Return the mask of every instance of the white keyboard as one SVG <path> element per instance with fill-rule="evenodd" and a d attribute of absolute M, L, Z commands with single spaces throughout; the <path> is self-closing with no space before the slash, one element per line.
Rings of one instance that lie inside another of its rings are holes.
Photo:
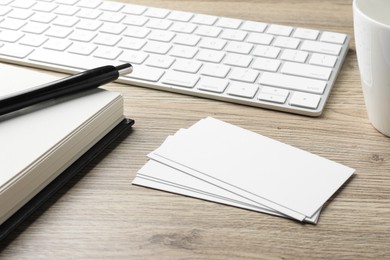
<path fill-rule="evenodd" d="M 346 55 L 350 38 L 345 34 L 250 21 L 170 10 L 116 2 L 95 0 L 0 0 L 0 60 L 30 66 L 70 73 L 75 73 L 98 66 L 110 64 L 117 65 L 124 62 L 132 62 L 134 69 L 133 73 L 118 80 L 123 83 L 191 95 L 312 116 L 317 116 L 321 114 Z"/>

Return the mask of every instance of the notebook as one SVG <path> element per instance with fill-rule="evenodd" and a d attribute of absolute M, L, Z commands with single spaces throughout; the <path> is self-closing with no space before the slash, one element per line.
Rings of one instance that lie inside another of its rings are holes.
<path fill-rule="evenodd" d="M 119 124 L 124 120 L 123 109 L 123 99 L 120 94 L 101 89 L 95 89 L 86 92 L 44 102 L 0 117 L 0 224 L 4 223 L 7 219 L 37 194 Z M 0 97 L 11 93 L 49 82 L 58 78 L 43 73 L 0 63 L 0 77 L 3 83 L 0 87 Z"/>
<path fill-rule="evenodd" d="M 85 167 L 94 159 L 105 152 L 107 147 L 119 139 L 131 133 L 131 127 L 134 123 L 134 120 L 126 118 L 121 121 L 117 126 L 106 135 L 96 144 L 85 153 L 62 173 L 52 181 L 43 189 L 3 223 L 0 226 L 0 241 L 1 241 L 8 237 L 14 230 L 16 231 L 18 226 L 28 219 L 33 213 L 35 214 L 39 213 L 38 209 L 42 206 L 56 193 Z"/>

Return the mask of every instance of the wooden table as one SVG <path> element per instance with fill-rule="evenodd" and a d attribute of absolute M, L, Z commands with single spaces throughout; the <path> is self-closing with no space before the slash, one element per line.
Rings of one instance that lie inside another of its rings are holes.
<path fill-rule="evenodd" d="M 300 258 L 359 259 L 374 258 L 379 259 L 390 258 L 390 139 L 377 132 L 368 121 L 361 88 L 353 36 L 352 0 L 243 0 L 239 1 L 223 0 L 206 1 L 200 0 L 138 0 L 131 3 L 259 21 L 347 33 L 352 37 L 350 50 L 322 117 L 312 118 L 177 94 L 118 84 L 109 84 L 106 88 L 121 92 L 125 99 L 125 114 L 136 121 L 133 132 L 128 136 L 108 149 L 105 155 L 100 157 L 11 235 L 1 246 L 1 256 L 5 259 L 113 258 L 134 259 L 249 259 L 266 258 L 293 259 Z M 349 166 L 356 169 L 356 175 L 332 199 L 324 209 L 317 225 L 306 224 L 245 210 L 131 185 L 137 171 L 147 160 L 146 155 L 161 144 L 166 137 L 182 127 L 187 127 L 208 115 L 245 128 Z"/>

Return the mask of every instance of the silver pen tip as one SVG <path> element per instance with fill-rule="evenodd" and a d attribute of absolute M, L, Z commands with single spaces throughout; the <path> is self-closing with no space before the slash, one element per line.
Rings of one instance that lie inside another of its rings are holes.
<path fill-rule="evenodd" d="M 133 70 L 133 68 L 131 64 L 129 63 L 126 63 L 122 64 L 118 66 L 116 66 L 116 70 L 117 69 L 120 76 L 131 73 Z"/>

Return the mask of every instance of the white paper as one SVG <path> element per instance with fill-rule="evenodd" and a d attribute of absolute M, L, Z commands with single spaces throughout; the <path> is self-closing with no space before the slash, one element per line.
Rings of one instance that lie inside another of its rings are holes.
<path fill-rule="evenodd" d="M 167 160 L 176 163 L 175 167 L 187 172 L 187 168 L 191 169 L 194 176 L 203 179 L 214 179 L 223 187 L 230 190 L 233 186 L 243 191 L 254 195 L 264 200 L 260 203 L 295 218 L 301 219 L 300 215 L 311 217 L 353 173 L 353 169 L 260 135 L 215 119 L 209 118 L 201 121 L 189 130 L 180 131 L 166 143 L 152 153 L 150 157 L 158 161 Z"/>
<path fill-rule="evenodd" d="M 149 160 L 138 172 L 137 177 L 133 180 L 133 184 L 135 184 L 147 187 L 184 195 L 237 207 L 273 215 L 283 217 L 288 217 L 269 208 L 255 204 L 251 201 L 243 197 L 230 192 L 211 184 L 168 166 L 157 162 L 153 160 Z M 308 223 L 317 223 L 320 212 L 319 210 L 312 218 L 305 218 L 304 221 Z"/>
<path fill-rule="evenodd" d="M 227 123 L 209 117 L 199 121 L 187 129 L 181 129 L 172 136 L 168 137 L 161 146 L 147 156 L 159 163 L 153 169 L 139 171 L 144 183 L 155 188 L 167 190 L 172 189 L 181 194 L 197 197 L 202 196 L 209 196 L 209 200 L 213 198 L 223 199 L 228 205 L 230 201 L 245 204 L 271 212 L 277 215 L 286 215 L 297 220 L 315 223 L 318 218 L 321 207 L 342 185 L 353 173 L 353 169 L 302 150 Z M 168 166 L 170 172 L 175 174 L 169 174 L 163 165 Z M 172 180 L 169 176 L 175 176 Z"/>

